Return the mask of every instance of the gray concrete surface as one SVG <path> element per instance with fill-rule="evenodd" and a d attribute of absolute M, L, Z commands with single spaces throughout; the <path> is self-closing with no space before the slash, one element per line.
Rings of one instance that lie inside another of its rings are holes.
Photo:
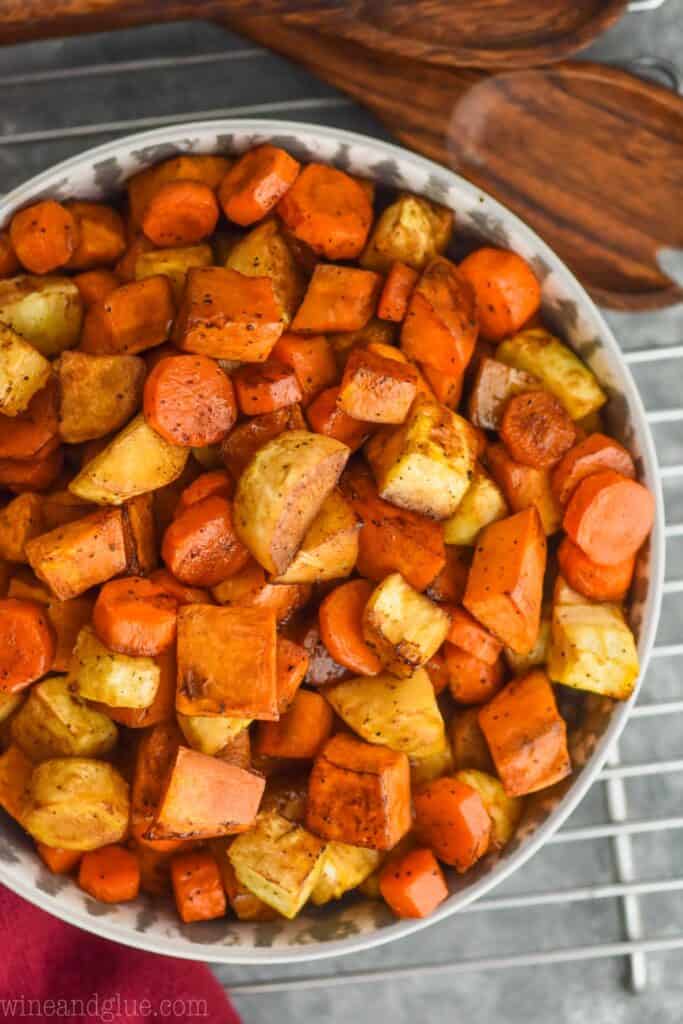
<path fill-rule="evenodd" d="M 257 113 L 253 108 L 277 103 L 280 116 L 342 126 L 377 135 L 385 134 L 372 117 L 292 65 L 271 55 L 233 55 L 251 46 L 212 25 L 197 23 L 109 33 L 84 39 L 52 41 L 0 50 L 0 193 L 56 161 L 126 131 L 153 125 L 158 119 L 210 112 L 217 115 Z M 246 1024 L 286 1021 L 369 1024 L 380 1020 L 400 1024 L 456 1022 L 519 1024 L 677 1024 L 683 1020 L 681 952 L 648 956 L 649 988 L 636 997 L 625 988 L 626 960 L 615 958 L 501 970 L 404 977 L 367 984 L 263 994 L 234 994 Z M 301 967 L 219 968 L 216 973 L 227 987 L 277 979 L 330 978 L 353 971 L 449 962 L 620 941 L 624 935 L 619 902 L 605 899 L 532 909 L 462 914 L 411 939 L 361 955 Z M 616 880 L 613 851 L 608 840 L 547 847 L 498 892 L 520 894 Z M 659 11 L 626 17 L 585 53 L 594 60 L 623 61 L 649 53 L 673 61 L 682 70 L 683 0 L 669 0 Z M 641 719 L 629 725 L 621 745 L 622 759 L 632 763 L 683 756 L 682 717 Z M 683 343 L 683 307 L 640 315 L 609 314 L 609 320 L 625 350 Z M 640 818 L 680 814 L 683 776 L 672 774 L 628 781 L 630 816 Z M 682 833 L 639 835 L 633 842 L 639 878 L 649 880 L 683 876 Z M 636 366 L 635 371 L 650 409 L 682 404 L 683 362 Z M 646 937 L 658 938 L 683 934 L 683 893 L 641 899 Z M 681 699 L 680 661 L 664 659 L 650 669 L 641 701 Z M 655 427 L 661 464 L 670 465 L 683 458 L 683 426 L 679 423 Z M 672 643 L 682 640 L 683 599 L 666 598 L 657 642 Z M 572 817 L 572 826 L 606 821 L 605 794 L 597 784 Z M 683 522 L 683 478 L 665 483 L 667 512 L 670 522 Z M 668 578 L 683 578 L 683 541 L 669 542 Z M 319 109 L 297 110 L 300 100 L 321 99 Z M 230 57 L 204 61 L 202 55 L 227 51 Z"/>

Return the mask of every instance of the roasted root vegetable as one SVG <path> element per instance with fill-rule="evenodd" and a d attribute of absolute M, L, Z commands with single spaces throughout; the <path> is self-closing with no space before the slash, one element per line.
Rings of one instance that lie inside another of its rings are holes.
<path fill-rule="evenodd" d="M 161 552 L 165 564 L 175 577 L 187 585 L 202 587 L 215 587 L 244 567 L 249 562 L 249 553 L 236 534 L 232 504 L 227 499 L 214 495 L 192 504 L 178 515 L 168 527 L 163 538 Z"/>
<path fill-rule="evenodd" d="M 301 825 L 288 819 L 274 811 L 260 813 L 253 829 L 233 842 L 228 851 L 228 856 L 239 881 L 264 902 L 287 918 L 294 918 L 314 890 L 323 869 L 326 847 L 324 842 Z"/>
<path fill-rule="evenodd" d="M 554 465 L 575 442 L 576 434 L 573 422 L 558 399 L 546 391 L 538 390 L 521 393 L 510 398 L 504 409 L 500 430 L 501 437 L 513 458 L 520 463 L 542 469 Z"/>
<path fill-rule="evenodd" d="M 96 850 L 86 852 L 81 859 L 78 876 L 78 883 L 81 889 L 97 900 L 107 903 L 118 903 L 134 900 L 138 895 L 140 887 L 140 868 L 138 860 L 134 853 L 122 846 L 115 844 L 101 847 Z"/>
<path fill-rule="evenodd" d="M 311 831 L 324 838 L 379 850 L 390 850 L 411 828 L 410 794 L 410 774 L 408 758 L 404 753 L 392 751 L 385 747 L 366 743 L 339 733 L 329 741 L 315 760 L 310 777 L 306 813 L 306 824 Z"/>
<path fill-rule="evenodd" d="M 18 822 L 22 824 L 29 807 L 30 788 L 34 765 L 28 756 L 16 745 L 10 745 L 0 756 L 0 805 L 8 815 Z"/>
<path fill-rule="evenodd" d="M 56 648 L 56 638 L 45 608 L 35 601 L 12 598 L 0 599 L 0 691 L 14 693 L 22 689 L 46 674 L 53 664 Z"/>
<path fill-rule="evenodd" d="M 53 357 L 77 344 L 81 330 L 83 315 L 83 302 L 78 288 L 72 279 L 62 276 L 44 277 L 24 275 L 0 282 L 0 321 L 15 331 L 46 357 Z"/>
<path fill-rule="evenodd" d="M 122 428 L 141 405 L 145 370 L 143 359 L 132 355 L 93 355 L 83 352 L 64 352 L 58 362 L 59 402 L 59 435 L 67 443 L 77 443 L 104 437 Z"/>
<path fill-rule="evenodd" d="M 377 675 L 383 664 L 365 640 L 363 629 L 363 617 L 366 606 L 373 592 L 373 588 L 369 581 L 361 578 L 338 586 L 325 597 L 319 608 L 319 619 L 320 637 L 327 650 L 336 662 L 354 672 L 364 675 Z"/>
<path fill-rule="evenodd" d="M 419 278 L 419 274 L 415 270 L 403 263 L 396 261 L 391 267 L 384 284 L 377 307 L 377 316 L 381 319 L 399 323 L 405 318 L 411 294 Z"/>
<path fill-rule="evenodd" d="M 505 518 L 508 513 L 508 505 L 502 491 L 486 472 L 477 464 L 473 470 L 469 486 L 453 514 L 443 524 L 445 542 L 449 545 L 475 546 L 478 536 L 483 528 L 500 519 Z"/>
<path fill-rule="evenodd" d="M 8 503 L 0 512 L 0 558 L 10 562 L 27 562 L 25 544 L 43 531 L 42 504 L 39 496 L 30 492 L 18 496 Z"/>
<path fill-rule="evenodd" d="M 12 719 L 10 732 L 13 742 L 18 746 L 36 763 L 56 757 L 100 757 L 111 751 L 116 744 L 118 733 L 115 725 L 107 716 L 75 698 L 69 689 L 66 676 L 48 676 L 31 688 L 27 699 Z"/>
<path fill-rule="evenodd" d="M 441 861 L 454 867 L 460 873 L 464 872 L 486 853 L 490 845 L 492 822 L 480 793 L 457 777 L 444 777 L 432 781 L 419 788 L 413 795 L 415 818 L 415 828 L 418 840 L 429 846 Z"/>
<path fill-rule="evenodd" d="M 633 691 L 639 672 L 639 661 L 634 638 L 620 608 L 616 605 L 587 603 L 554 604 L 552 620 L 552 635 L 548 657 L 547 670 L 552 680 L 577 689 L 584 690 L 617 699 L 627 699 Z"/>
<path fill-rule="evenodd" d="M 625 597 L 631 584 L 635 568 L 635 555 L 627 556 L 623 561 L 609 565 L 603 565 L 590 559 L 569 537 L 565 537 L 558 548 L 557 555 L 559 569 L 571 587 L 592 601 L 608 601 L 621 602 Z"/>
<path fill-rule="evenodd" d="M 409 364 L 385 357 L 369 350 L 354 349 L 347 360 L 336 402 L 344 412 L 353 418 L 364 422 L 398 424 L 403 423 L 407 416 L 417 391 L 417 373 Z"/>
<path fill-rule="evenodd" d="M 51 847 L 38 842 L 36 845 L 36 851 L 44 863 L 53 874 L 63 875 L 71 873 L 79 863 L 82 857 L 81 851 L 64 850 L 58 847 Z"/>
<path fill-rule="evenodd" d="M 325 336 L 300 336 L 287 331 L 278 340 L 271 353 L 274 359 L 293 370 L 301 391 L 303 404 L 308 405 L 317 394 L 334 383 L 338 374 L 332 348 Z"/>
<path fill-rule="evenodd" d="M 306 422 L 298 404 L 276 410 L 278 411 L 250 418 L 236 425 L 221 445 L 220 452 L 225 465 L 236 480 L 258 450 L 268 442 L 286 431 L 306 429 Z"/>
<path fill-rule="evenodd" d="M 132 576 L 109 582 L 102 587 L 93 610 L 93 624 L 98 636 L 111 651 L 132 656 L 156 656 L 174 644 L 176 633 L 177 603 L 163 588 L 144 578 Z"/>
<path fill-rule="evenodd" d="M 315 692 L 301 689 L 294 697 L 289 707 L 277 722 L 259 722 L 256 738 L 255 753 L 263 756 L 299 759 L 313 759 L 330 736 L 333 724 L 333 716 L 332 709 L 326 698 Z"/>
<path fill-rule="evenodd" d="M 446 670 L 448 674 L 448 683 L 452 697 L 460 704 L 481 704 L 488 700 L 502 687 L 504 680 L 503 666 L 499 657 L 492 663 L 458 646 L 447 643 L 445 649 Z"/>
<path fill-rule="evenodd" d="M 343 411 L 337 401 L 340 387 L 331 387 L 322 391 L 307 408 L 306 415 L 311 428 L 317 433 L 330 437 L 346 445 L 352 452 L 361 447 L 373 429 L 371 424 L 353 418 Z"/>
<path fill-rule="evenodd" d="M 315 268 L 302 302 L 291 325 L 293 331 L 308 334 L 357 331 L 365 327 L 370 320 L 375 309 L 381 278 L 373 272 L 349 267 L 318 263 Z"/>
<path fill-rule="evenodd" d="M 511 511 L 520 512 L 533 506 L 538 512 L 545 534 L 549 536 L 557 532 L 562 526 L 562 509 L 557 500 L 552 488 L 550 470 L 535 468 L 515 461 L 501 442 L 487 445 L 486 456 L 487 466 L 493 478 L 500 489 Z"/>
<path fill-rule="evenodd" d="M 134 230 L 139 229 L 146 208 L 151 199 L 165 182 L 183 180 L 198 181 L 213 189 L 217 189 L 231 165 L 231 161 L 220 155 L 191 155 L 185 154 L 164 161 L 157 165 L 141 171 L 131 177 L 127 183 L 127 188 L 130 220 Z"/>
<path fill-rule="evenodd" d="M 40 352 L 10 328 L 0 323 L 0 413 L 4 416 L 15 416 L 25 410 L 36 392 L 46 386 L 51 373 L 50 363 Z"/>
<path fill-rule="evenodd" d="M 249 416 L 275 412 L 281 408 L 300 402 L 303 396 L 296 374 L 292 369 L 274 360 L 269 360 L 259 364 L 246 364 L 235 371 L 233 378 L 238 405 L 243 414 Z"/>
<path fill-rule="evenodd" d="M 14 215 L 9 228 L 11 244 L 21 264 L 29 271 L 36 274 L 46 274 L 68 263 L 78 245 L 79 234 L 77 221 L 64 205 L 49 199 L 28 206 Z"/>
<path fill-rule="evenodd" d="M 55 596 L 63 601 L 78 596 L 90 588 L 119 574 L 127 568 L 130 550 L 124 515 L 120 509 L 107 508 L 75 520 L 39 536 L 26 544 L 26 556 L 37 577 L 45 582 Z"/>
<path fill-rule="evenodd" d="M 402 196 L 392 204 L 379 216 L 367 245 L 360 258 L 362 266 L 385 273 L 390 271 L 392 264 L 399 261 L 416 270 L 422 270 L 432 258 L 442 253 L 447 247 L 453 228 L 454 219 L 452 211 L 425 198 L 407 194 Z"/>
<path fill-rule="evenodd" d="M 432 851 L 424 848 L 418 848 L 396 858 L 391 858 L 380 873 L 379 882 L 381 895 L 398 918 L 421 918 L 429 915 L 448 895 L 448 888 L 442 871 Z"/>
<path fill-rule="evenodd" d="M 547 675 L 542 670 L 534 670 L 514 680 L 480 710 L 478 720 L 487 742 L 499 777 L 508 796 L 521 796 L 547 787 L 561 780 L 571 773 L 571 763 L 567 747 L 565 723 L 558 711 L 552 687 Z"/>
<path fill-rule="evenodd" d="M 445 640 L 450 627 L 450 620 L 447 612 L 413 588 L 397 573 L 392 573 L 375 588 L 366 605 L 363 615 L 363 632 L 365 640 L 389 672 L 400 677 L 410 676 L 414 670 L 427 663 Z"/>
<path fill-rule="evenodd" d="M 473 769 L 491 773 L 494 769 L 492 758 L 485 738 L 478 721 L 479 707 L 458 708 L 451 721 L 450 730 L 450 739 L 454 765 L 455 769 Z"/>
<path fill-rule="evenodd" d="M 176 305 L 181 301 L 188 271 L 194 268 L 210 266 L 214 260 L 210 245 L 200 244 L 175 248 L 152 249 L 148 252 L 142 252 L 136 258 L 134 268 L 134 276 L 137 281 L 160 275 L 166 276 L 169 280 Z"/>
<path fill-rule="evenodd" d="M 248 151 L 237 160 L 222 179 L 219 190 L 219 198 L 226 217 L 241 226 L 247 226 L 265 217 L 288 191 L 296 179 L 300 168 L 299 163 L 284 150 L 269 144 L 265 144 Z"/>
<path fill-rule="evenodd" d="M 572 494 L 564 514 L 563 525 L 567 534 L 590 559 L 602 565 L 616 565 L 635 555 L 652 529 L 655 508 L 653 495 L 643 485 L 608 468 L 592 474 L 581 481 Z"/>
<path fill-rule="evenodd" d="M 365 244 L 372 221 L 372 207 L 371 198 L 363 184 L 344 172 L 321 164 L 313 163 L 306 166 L 286 192 L 277 207 L 277 212 L 291 233 L 299 240 L 305 243 L 316 253 L 330 260 L 354 259 L 359 256 Z"/>
<path fill-rule="evenodd" d="M 94 628 L 86 625 L 79 634 L 74 650 L 68 676 L 68 685 L 71 692 L 83 698 L 114 707 L 135 708 L 147 708 L 153 703 L 160 683 L 160 669 L 153 659 L 145 656 L 137 657 L 116 653 L 108 649 L 100 640 Z"/>
<path fill-rule="evenodd" d="M 306 278 L 281 227 L 275 219 L 270 218 L 254 227 L 247 235 L 237 240 L 231 247 L 225 264 L 226 268 L 234 270 L 248 277 L 265 277 L 271 280 L 274 294 L 283 323 L 289 324 L 302 300 L 306 285 Z"/>
<path fill-rule="evenodd" d="M 214 919 L 225 915 L 227 907 L 226 896 L 219 867 L 210 852 L 200 850 L 187 853 L 178 853 L 171 862 L 171 877 L 177 909 L 182 920 L 186 923 Z"/>
<path fill-rule="evenodd" d="M 412 293 L 401 331 L 401 348 L 408 357 L 446 374 L 457 375 L 464 371 L 472 355 L 478 332 L 476 302 L 473 289 L 454 264 L 441 256 L 428 264 Z"/>
<path fill-rule="evenodd" d="M 380 855 L 378 851 L 333 841 L 326 844 L 323 866 L 320 876 L 311 894 L 310 900 L 317 906 L 323 905 L 333 900 L 340 899 L 345 893 L 358 887 L 377 867 L 380 861 Z"/>
<path fill-rule="evenodd" d="M 212 589 L 213 596 L 218 603 L 230 607 L 250 607 L 273 611 L 278 622 L 283 622 L 290 618 L 299 608 L 306 604 L 310 597 L 310 589 L 307 585 L 274 583 L 268 582 L 265 571 L 259 564 L 252 560 L 242 569 L 229 577 Z"/>
<path fill-rule="evenodd" d="M 235 422 L 237 415 L 233 386 L 230 379 L 213 360 L 201 355 L 178 355 L 161 359 L 148 375 L 144 388 L 144 411 L 147 423 L 170 444 L 185 447 L 199 447 L 217 443 L 225 438 Z"/>
<path fill-rule="evenodd" d="M 479 361 L 470 394 L 468 406 L 470 419 L 475 426 L 489 430 L 499 430 L 508 400 L 523 392 L 529 392 L 542 386 L 540 380 L 524 370 L 518 369 L 492 358 L 485 356 Z"/>
<path fill-rule="evenodd" d="M 472 285 L 476 294 L 482 338 L 492 341 L 499 341 L 520 330 L 539 310 L 541 299 L 541 288 L 532 269 L 521 256 L 511 251 L 486 247 L 481 247 L 466 257 L 459 266 L 460 271 Z"/>
<path fill-rule="evenodd" d="M 358 559 L 358 533 L 361 525 L 350 506 L 336 488 L 328 495 L 304 536 L 298 551 L 285 572 L 273 578 L 275 584 L 307 584 L 342 578 L 350 575 Z"/>
<path fill-rule="evenodd" d="M 619 473 L 623 476 L 631 479 L 635 478 L 635 465 L 629 452 L 615 440 L 600 433 L 592 433 L 569 450 L 555 467 L 552 474 L 552 490 L 559 504 L 565 507 L 577 485 L 586 477 L 597 472 L 609 469 Z"/>
<path fill-rule="evenodd" d="M 523 801 L 518 797 L 507 795 L 499 779 L 488 772 L 474 769 L 464 770 L 460 769 L 454 777 L 478 792 L 491 819 L 492 825 L 490 839 L 490 848 L 494 850 L 503 848 L 513 836 L 519 822 L 523 809 Z"/>
<path fill-rule="evenodd" d="M 170 246 L 191 246 L 200 242 L 214 231 L 219 217 L 219 207 L 213 190 L 202 182 L 178 180 L 164 183 L 152 196 L 145 209 L 142 219 L 142 229 L 147 238 L 159 247 Z"/>
<path fill-rule="evenodd" d="M 81 343 L 81 350 L 95 354 L 135 354 L 160 344 L 168 337 L 174 314 L 173 298 L 168 278 L 161 275 L 123 285 L 89 307 L 84 322 Z"/>
<path fill-rule="evenodd" d="M 435 401 L 420 396 L 413 404 L 405 422 L 373 437 L 366 447 L 366 454 L 376 480 L 380 496 L 391 503 L 436 519 L 446 519 L 454 513 L 469 487 L 476 459 L 476 437 L 470 424 L 463 418 Z"/>

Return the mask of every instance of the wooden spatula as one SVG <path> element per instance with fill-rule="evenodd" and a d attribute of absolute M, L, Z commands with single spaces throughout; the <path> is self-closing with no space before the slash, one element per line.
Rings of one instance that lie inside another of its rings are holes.
<path fill-rule="evenodd" d="M 9 42 L 156 22 L 198 18 L 228 22 L 235 15 L 276 17 L 281 24 L 294 29 L 318 30 L 332 37 L 355 41 L 381 51 L 453 66 L 516 67 L 558 60 L 588 45 L 598 34 L 618 19 L 628 4 L 625 0 L 433 0 L 0 0 L 0 41 Z"/>
<path fill-rule="evenodd" d="M 394 55 L 307 29 L 293 28 L 272 12 L 292 9 L 284 0 L 199 0 L 129 0 L 121 5 L 111 0 L 0 0 L 0 42 L 22 35 L 76 31 L 202 13 L 231 10 L 229 26 L 304 65 L 372 110 L 396 137 L 410 147 L 452 167 L 515 210 L 550 243 L 603 305 L 630 310 L 653 309 L 682 300 L 683 290 L 660 269 L 657 256 L 663 248 L 683 248 L 683 98 L 619 69 L 568 61 L 536 70 L 509 70 L 492 75 L 472 69 L 451 68 L 401 56 L 403 35 L 396 35 Z M 427 9 L 482 8 L 484 0 L 464 4 L 417 0 L 411 5 L 417 25 Z M 299 15 L 335 11 L 340 5 L 328 0 L 299 0 Z M 374 12 L 377 19 L 406 4 L 364 3 L 345 6 Z M 489 7 L 506 7 L 504 0 L 489 0 Z"/>

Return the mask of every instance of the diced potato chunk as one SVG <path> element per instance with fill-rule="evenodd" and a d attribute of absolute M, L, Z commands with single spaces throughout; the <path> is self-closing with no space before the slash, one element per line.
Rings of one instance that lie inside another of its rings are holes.
<path fill-rule="evenodd" d="M 188 271 L 192 268 L 210 266 L 213 261 L 213 255 L 211 247 L 205 243 L 200 245 L 178 248 L 156 249 L 139 255 L 135 264 L 135 279 L 139 280 L 160 275 L 164 275 L 169 278 L 176 303 L 179 304 L 185 284 Z"/>
<path fill-rule="evenodd" d="M 284 322 L 289 323 L 301 302 L 306 286 L 304 276 L 287 243 L 277 220 L 269 219 L 255 227 L 232 247 L 225 264 L 227 268 L 235 270 L 246 276 L 255 277 L 267 277 L 271 279 L 275 296 L 280 305 Z"/>
<path fill-rule="evenodd" d="M 409 585 L 399 573 L 392 573 L 379 584 L 368 601 L 363 616 L 363 629 L 365 638 L 390 673 L 402 677 L 408 677 L 434 655 L 446 638 L 450 627 L 449 615 L 428 598 Z"/>
<path fill-rule="evenodd" d="M 411 782 L 413 786 L 422 784 L 447 774 L 451 774 L 453 769 L 453 755 L 449 740 L 445 737 L 441 748 L 425 756 L 410 755 L 410 768 Z"/>
<path fill-rule="evenodd" d="M 473 546 L 480 531 L 486 526 L 508 515 L 508 507 L 500 488 L 480 467 L 476 465 L 469 487 L 454 513 L 444 524 L 444 539 L 447 544 Z"/>
<path fill-rule="evenodd" d="M 639 662 L 634 637 L 620 609 L 616 605 L 584 603 L 555 605 L 552 620 L 552 637 L 548 662 L 548 673 L 553 680 L 576 689 L 592 692 L 616 699 L 627 699 L 633 691 L 639 672 Z"/>
<path fill-rule="evenodd" d="M 119 505 L 139 494 L 158 489 L 172 482 L 182 473 L 189 455 L 188 449 L 169 444 L 146 423 L 144 416 L 140 414 L 115 436 L 105 449 L 88 462 L 69 485 L 70 492 L 84 499 L 100 504 Z"/>
<path fill-rule="evenodd" d="M 273 579 L 274 583 L 286 584 L 319 582 L 346 577 L 353 571 L 358 555 L 358 534 L 361 524 L 349 505 L 338 491 L 334 490 L 325 500 L 304 537 L 300 548 L 286 571 Z"/>
<path fill-rule="evenodd" d="M 26 409 L 33 395 L 47 384 L 51 370 L 49 362 L 40 352 L 11 329 L 0 323 L 0 413 L 7 416 L 14 416 Z"/>
<path fill-rule="evenodd" d="M 55 675 L 46 678 L 31 688 L 27 700 L 12 720 L 11 729 L 12 740 L 34 761 L 42 761 L 50 758 L 72 756 L 99 757 L 109 752 L 115 746 L 118 734 L 116 726 L 107 716 L 76 699 L 69 690 L 66 676 Z"/>
<path fill-rule="evenodd" d="M 207 755 L 215 756 L 223 749 L 250 724 L 251 719 L 208 716 L 186 715 L 179 713 L 177 717 L 180 728 L 191 747 Z"/>
<path fill-rule="evenodd" d="M 15 331 L 46 357 L 52 357 L 78 343 L 83 317 L 83 306 L 80 292 L 72 280 L 66 277 L 22 275 L 11 279 L 0 281 L 0 321 Z"/>
<path fill-rule="evenodd" d="M 502 849 L 513 836 L 522 814 L 523 802 L 521 798 L 507 795 L 499 779 L 487 772 L 470 769 L 458 771 L 455 777 L 471 787 L 479 793 L 492 821 L 490 849 Z"/>
<path fill-rule="evenodd" d="M 360 258 L 361 266 L 386 273 L 395 261 L 402 262 L 418 270 L 422 270 L 432 258 L 444 252 L 449 242 L 453 227 L 453 212 L 421 196 L 404 195 L 384 210 L 378 219 L 365 249 Z"/>
<path fill-rule="evenodd" d="M 0 755 L 0 806 L 15 820 L 22 824 L 29 806 L 30 786 L 33 769 L 33 763 L 17 745 L 11 745 L 5 752 Z"/>
<path fill-rule="evenodd" d="M 366 454 L 376 480 L 380 496 L 391 503 L 437 519 L 445 519 L 454 514 L 470 484 L 476 461 L 477 441 L 473 428 L 466 420 L 442 405 L 425 397 L 417 397 L 404 424 L 377 434 L 366 445 Z"/>
<path fill-rule="evenodd" d="M 294 918 L 312 893 L 322 873 L 326 849 L 325 843 L 301 826 L 272 811 L 259 814 L 254 828 L 234 841 L 229 850 L 228 855 L 239 881 L 262 900 L 287 918 Z"/>
<path fill-rule="evenodd" d="M 407 678 L 399 679 L 387 673 L 371 677 L 362 677 L 326 686 L 325 696 L 339 716 L 362 738 L 369 742 L 378 743 L 397 751 L 403 751 L 411 757 L 424 758 L 443 751 L 445 744 L 445 731 L 442 716 L 437 704 L 432 683 L 426 671 L 420 668 Z"/>
<path fill-rule="evenodd" d="M 311 894 L 311 899 L 314 904 L 319 906 L 340 898 L 347 892 L 357 887 L 378 867 L 381 855 L 378 851 L 339 842 L 331 841 L 327 845 L 320 877 Z"/>
<path fill-rule="evenodd" d="M 110 764 L 92 759 L 71 757 L 47 760 L 36 767 L 31 778 L 28 808 L 22 824 L 35 840 L 49 846 L 86 851 L 117 842 L 125 838 L 129 820 L 129 786 L 119 772 Z"/>
<path fill-rule="evenodd" d="M 579 420 L 600 408 L 608 400 L 595 376 L 569 348 L 544 329 L 532 329 L 520 333 L 502 342 L 496 352 L 496 359 L 506 364 L 535 375 L 543 384 L 564 406 L 573 420 Z"/>
<path fill-rule="evenodd" d="M 146 368 L 143 359 L 133 355 L 93 355 L 82 352 L 66 352 L 61 357 L 57 366 L 60 391 L 60 414 L 59 431 L 63 440 L 70 443 L 78 443 L 102 437 L 121 428 L 140 407 Z"/>
<path fill-rule="evenodd" d="M 154 700 L 159 686 L 161 671 L 159 665 L 150 657 L 133 657 L 112 652 L 102 644 L 92 626 L 85 626 L 78 635 L 67 680 L 70 691 L 81 697 L 115 707 L 136 708 L 149 707 Z"/>

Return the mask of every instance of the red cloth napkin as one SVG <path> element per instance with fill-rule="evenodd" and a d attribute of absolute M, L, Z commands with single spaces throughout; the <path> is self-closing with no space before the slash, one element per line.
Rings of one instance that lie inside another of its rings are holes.
<path fill-rule="evenodd" d="M 240 1019 L 209 969 L 203 965 L 131 949 L 94 936 L 54 918 L 0 886 L 0 1021 L 28 1020 L 33 1024 L 62 1021 L 74 1024 L 136 1024 L 149 1021 L 170 1021 L 179 1024 L 240 1024 Z"/>

